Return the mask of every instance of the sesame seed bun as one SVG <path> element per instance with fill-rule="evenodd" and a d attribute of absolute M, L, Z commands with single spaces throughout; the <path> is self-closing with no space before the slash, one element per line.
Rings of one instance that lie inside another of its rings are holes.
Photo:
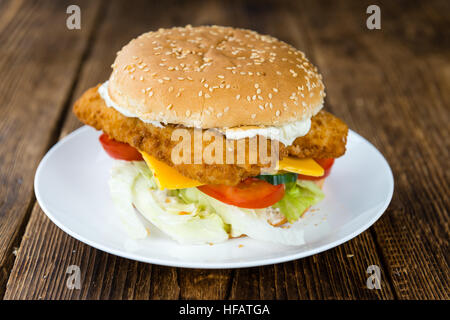
<path fill-rule="evenodd" d="M 108 87 L 110 97 L 114 102 L 142 119 L 182 125 L 189 127 L 208 128 L 234 127 L 245 125 L 280 125 L 309 118 L 314 115 L 322 108 L 324 96 L 324 87 L 317 69 L 307 60 L 302 52 L 275 38 L 247 30 L 216 26 L 207 26 L 195 27 L 187 26 L 146 33 L 134 39 L 117 53 Z"/>

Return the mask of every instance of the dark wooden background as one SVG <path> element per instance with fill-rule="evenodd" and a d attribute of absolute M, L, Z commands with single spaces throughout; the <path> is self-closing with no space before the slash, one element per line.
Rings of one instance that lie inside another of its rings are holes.
<path fill-rule="evenodd" d="M 0 297 L 7 299 L 372 299 L 449 299 L 449 194 L 450 6 L 449 1 L 202 1 L 16 1 L 0 0 L 0 275 Z M 124 259 L 96 250 L 66 235 L 44 215 L 34 197 L 33 180 L 38 162 L 55 142 L 81 125 L 70 112 L 73 101 L 86 89 L 108 78 L 116 51 L 134 37 L 149 30 L 187 24 L 217 24 L 249 28 L 273 35 L 303 50 L 322 72 L 327 89 L 327 109 L 345 120 L 351 128 L 372 142 L 387 157 L 395 177 L 395 193 L 389 208 L 374 226 L 354 239 L 332 250 L 300 260 L 265 267 L 229 270 L 197 270 L 157 266 Z M 382 29 L 371 31 L 366 28 L 366 7 L 374 2 L 381 7 Z M 81 30 L 67 30 L 66 25 L 66 9 L 69 4 L 79 4 L 82 13 Z M 370 290 L 366 287 L 367 267 L 376 264 L 382 269 L 382 290 Z M 72 264 L 81 266 L 82 284 L 80 291 L 67 289 L 67 267 Z"/>

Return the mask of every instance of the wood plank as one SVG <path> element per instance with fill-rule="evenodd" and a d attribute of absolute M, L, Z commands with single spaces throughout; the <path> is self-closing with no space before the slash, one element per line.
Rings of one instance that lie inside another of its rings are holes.
<path fill-rule="evenodd" d="M 374 299 L 420 297 L 445 297 L 446 287 L 435 290 L 436 283 L 446 284 L 448 270 L 443 252 L 448 244 L 448 225 L 443 224 L 446 220 L 445 193 L 446 181 L 441 173 L 433 176 L 425 175 L 431 180 L 428 184 L 419 178 L 428 171 L 435 173 L 439 165 L 445 165 L 444 148 L 445 139 L 433 146 L 420 149 L 420 142 L 433 143 L 443 135 L 435 125 L 445 126 L 445 107 L 448 103 L 448 78 L 439 73 L 439 68 L 446 67 L 448 59 L 439 54 L 437 39 L 423 63 L 416 56 L 412 65 L 401 63 L 412 56 L 410 39 L 403 33 L 392 35 L 387 41 L 384 34 L 379 32 L 375 43 L 366 43 L 373 40 L 374 35 L 365 29 L 365 8 L 363 4 L 345 4 L 305 2 L 298 6 L 285 1 L 280 4 L 256 1 L 222 3 L 214 1 L 207 3 L 158 3 L 148 7 L 142 2 L 138 2 L 132 7 L 113 2 L 105 14 L 105 21 L 115 21 L 115 24 L 103 23 L 81 74 L 75 97 L 88 87 L 106 78 L 116 50 L 134 35 L 161 26 L 212 23 L 246 27 L 274 35 L 293 44 L 304 51 L 323 73 L 328 90 L 327 108 L 347 121 L 351 126 L 370 140 L 386 155 L 393 168 L 397 183 L 401 179 L 400 192 L 398 184 L 392 205 L 380 222 L 370 231 L 337 248 L 302 260 L 271 266 L 233 270 L 199 270 L 179 269 L 148 265 L 112 256 L 89 247 L 67 236 L 47 219 L 36 204 L 33 210 L 4 298 L 89 299 L 207 298 L 256 299 Z M 395 71 L 398 63 L 407 77 L 425 77 L 426 81 L 414 83 L 414 88 L 427 87 L 423 98 L 417 91 L 412 103 L 407 100 L 412 93 L 409 84 L 396 84 L 401 81 Z M 67 278 L 66 269 L 71 264 L 80 265 L 82 273 L 82 290 L 68 290 L 65 284 Z M 370 290 L 366 289 L 367 267 L 374 264 L 382 268 L 382 290 Z M 400 30 L 417 12 L 409 8 L 403 22 L 394 21 L 399 8 L 394 8 L 383 20 L 389 30 Z M 425 98 L 433 101 L 435 114 L 430 115 L 423 109 L 420 120 L 411 115 Z M 438 12 L 427 8 L 420 8 L 434 17 L 433 31 L 448 24 Z M 80 125 L 70 114 L 63 128 L 63 136 Z M 408 168 L 400 160 L 407 153 L 409 163 L 414 162 L 416 153 L 423 169 L 416 164 Z M 418 140 L 410 151 L 409 135 L 411 131 Z M 395 268 L 403 268 L 419 278 L 411 279 Z M 423 282 L 427 274 L 433 275 L 428 288 Z M 413 225 L 422 229 L 420 235 L 415 237 Z M 429 206 L 437 207 L 436 211 L 420 212 Z M 430 187 L 422 197 L 419 187 Z M 423 248 L 437 254 L 421 254 Z M 390 279 L 394 278 L 395 290 L 391 290 Z M 422 275 L 417 268 L 425 265 L 425 270 Z M 409 54 L 399 53 L 405 46 Z M 396 39 L 401 39 L 407 43 L 396 44 Z M 426 46 L 430 41 L 425 38 L 422 43 Z M 421 197 L 417 205 L 413 197 Z M 402 231 L 404 221 L 409 228 Z M 426 266 L 428 257 L 433 266 Z M 117 25 L 128 27 L 120 31 Z M 384 49 L 389 56 L 385 62 Z M 418 240 L 422 246 L 413 247 Z M 436 190 L 440 183 L 444 190 Z M 417 225 L 431 223 L 429 227 Z M 432 164 L 425 162 L 428 156 Z M 407 266 L 412 261 L 416 266 Z M 419 121 L 418 129 L 413 126 Z"/>
<path fill-rule="evenodd" d="M 13 247 L 18 245 L 24 224 L 28 217 L 34 202 L 33 187 L 33 179 L 36 166 L 54 137 L 53 133 L 58 128 L 60 115 L 67 100 L 88 42 L 99 7 L 98 3 L 83 1 L 78 2 L 84 9 L 81 30 L 67 30 L 66 25 L 66 11 L 69 1 L 3 1 L 0 5 L 0 68 L 3 80 L 0 84 L 0 108 L 1 112 L 0 135 L 3 151 L 0 157 L 0 270 L 0 296 L 3 295 L 8 275 L 14 259 Z"/>
<path fill-rule="evenodd" d="M 370 233 L 366 232 L 354 239 L 334 249 L 306 258 L 286 263 L 260 268 L 238 269 L 234 278 L 231 290 L 230 299 L 287 299 L 291 300 L 318 299 L 393 299 L 389 283 L 389 279 L 383 268 L 375 249 Z M 381 290 L 369 290 L 365 284 L 369 275 L 365 272 L 370 265 L 377 265 L 381 267 Z"/>
<path fill-rule="evenodd" d="M 147 299 L 177 299 L 181 294 L 178 282 L 181 273 L 180 282 L 189 282 L 194 275 L 198 278 L 197 284 L 199 292 L 206 292 L 212 295 L 225 295 L 221 290 L 210 289 L 211 282 L 200 280 L 202 275 L 196 276 L 197 270 L 180 270 L 140 263 L 101 252 L 73 239 L 58 228 L 47 218 L 36 203 L 33 209 L 17 258 L 16 264 L 9 281 L 5 299 Z M 190 22 L 208 23 L 205 19 L 205 11 L 214 12 L 214 3 L 203 6 L 197 12 L 195 6 L 190 9 L 199 14 L 191 14 L 189 20 L 178 22 L 180 13 L 188 9 L 189 3 L 174 3 L 173 10 L 162 15 L 164 8 L 155 2 L 151 8 L 146 1 L 135 1 L 131 7 L 126 1 L 114 1 L 108 7 L 96 37 L 96 41 L 82 69 L 79 82 L 75 90 L 74 98 L 78 97 L 86 89 L 108 78 L 116 52 L 132 38 L 144 32 L 178 24 L 186 24 Z M 66 285 L 67 277 L 66 270 L 69 265 L 78 265 L 82 273 L 82 290 L 69 290 Z M 81 125 L 70 111 L 62 129 L 61 138 Z M 226 287 L 229 281 L 227 277 L 228 271 L 224 271 L 212 280 L 216 286 L 218 282 L 224 283 L 221 287 Z M 192 293 L 183 291 L 183 297 L 189 298 Z M 53 250 L 48 250 L 50 244 Z M 202 286 L 207 289 L 201 291 Z"/>
<path fill-rule="evenodd" d="M 5 298 L 43 298 L 47 299 L 112 298 L 211 298 L 278 298 L 301 299 L 310 297 L 315 298 L 392 298 L 388 282 L 383 281 L 383 291 L 373 291 L 365 289 L 366 267 L 372 264 L 382 265 L 377 256 L 371 235 L 367 233 L 341 248 L 326 253 L 327 257 L 321 255 L 297 262 L 281 265 L 232 271 L 228 270 L 200 270 L 178 269 L 146 265 L 119 258 L 99 252 L 76 241 L 65 235 L 45 217 L 36 205 L 26 232 L 27 236 L 22 244 Z M 132 11 L 124 15 L 121 7 L 112 6 L 107 13 L 107 19 L 117 21 L 133 17 L 133 23 L 126 21 L 131 29 L 137 28 L 133 35 L 118 31 L 111 25 L 103 25 L 97 36 L 97 41 L 83 71 L 76 91 L 78 95 L 86 88 L 106 78 L 109 72 L 109 65 L 115 51 L 133 36 L 144 31 L 139 29 L 139 12 L 147 12 L 142 7 L 137 7 L 137 12 Z M 284 20 L 290 9 L 273 10 L 278 7 L 268 7 L 266 11 L 260 11 L 256 17 L 249 19 L 247 10 L 252 10 L 252 6 L 243 6 L 238 2 L 232 7 L 221 7 L 218 2 L 213 2 L 192 11 L 200 13 L 197 21 L 185 21 L 187 22 L 230 24 L 254 28 L 260 31 L 270 33 L 305 47 L 301 29 L 292 35 L 289 31 L 292 25 L 267 23 L 272 19 Z M 83 281 L 82 289 L 77 292 L 66 288 L 65 283 L 67 276 L 64 271 L 71 264 L 79 265 L 83 271 L 82 277 Z M 63 130 L 64 135 L 80 124 L 70 114 Z M 48 245 L 50 236 L 58 245 L 50 256 L 42 253 Z M 69 259 L 64 255 L 74 249 L 79 255 Z M 132 270 L 125 275 L 117 272 L 117 265 L 123 265 L 122 270 Z M 28 267 L 29 272 L 18 273 L 27 262 L 34 267 Z M 138 279 L 142 281 L 138 290 L 130 279 Z M 217 12 L 215 16 L 208 15 L 208 21 L 204 21 L 204 12 Z M 156 26 L 172 23 L 162 20 L 154 20 Z M 223 13 L 228 10 L 234 13 L 224 17 Z M 339 276 L 344 269 L 348 277 Z M 84 261 L 81 256 L 95 257 Z M 353 254 L 354 258 L 346 258 L 349 252 Z M 337 269 L 330 267 L 335 265 L 344 267 Z M 157 10 L 146 9 L 157 15 Z M 109 42 L 114 33 L 114 43 Z M 88 267 L 95 262 L 96 268 Z M 114 50 L 109 49 L 117 44 Z M 70 248 L 65 251 L 59 248 Z M 134 274 L 140 272 L 139 276 Z"/>
<path fill-rule="evenodd" d="M 309 0 L 305 5 L 299 6 L 298 11 L 303 12 L 301 22 L 308 30 L 318 63 L 321 67 L 328 89 L 328 99 L 335 113 L 342 116 L 352 128 L 370 140 L 386 157 L 392 167 L 396 181 L 394 198 L 388 210 L 374 227 L 374 234 L 380 247 L 387 272 L 392 279 L 396 296 L 401 299 L 448 299 L 450 292 L 449 282 L 448 249 L 449 230 L 448 226 L 449 188 L 448 153 L 449 147 L 448 106 L 450 102 L 449 78 L 442 71 L 450 68 L 449 58 L 450 52 L 448 29 L 450 31 L 449 3 L 442 1 L 422 3 L 404 1 L 400 3 L 386 1 L 379 4 L 382 12 L 382 29 L 378 31 L 365 30 L 365 3 L 334 2 L 326 7 Z M 319 14 L 323 19 L 316 19 Z"/>
<path fill-rule="evenodd" d="M 279 265 L 256 268 L 236 270 L 230 293 L 230 299 L 245 299 L 249 297 L 259 299 L 392 299 L 393 295 L 390 287 L 388 275 L 384 273 L 383 264 L 376 251 L 376 245 L 370 232 L 366 232 L 353 240 L 337 248 L 315 256 Z M 244 3 L 237 11 L 242 15 L 241 20 L 246 22 L 243 26 L 276 36 L 302 50 L 311 61 L 319 65 L 319 70 L 323 69 L 316 57 L 314 49 L 313 40 L 309 38 L 307 30 L 312 27 L 313 21 L 309 21 L 306 25 L 298 24 L 300 15 L 294 2 L 285 2 L 283 6 L 278 3 L 266 3 L 263 7 L 257 1 Z M 379 265 L 382 270 L 382 290 L 368 290 L 366 286 L 367 268 L 371 265 Z M 326 108 L 339 115 L 339 110 L 335 110 L 326 103 Z M 320 15 L 316 13 L 311 19 L 320 19 Z"/>
<path fill-rule="evenodd" d="M 158 276 L 161 272 L 164 276 L 151 278 L 151 294 L 144 294 L 143 298 L 179 297 L 187 299 L 194 298 L 224 298 L 228 296 L 232 298 L 285 298 L 326 297 L 356 297 L 361 294 L 367 298 L 382 297 L 392 297 L 388 284 L 384 281 L 382 293 L 364 290 L 366 275 L 365 270 L 369 264 L 381 264 L 376 255 L 367 255 L 363 250 L 369 248 L 368 252 L 375 251 L 370 235 L 366 235 L 348 248 L 355 255 L 358 268 L 350 264 L 352 277 L 342 281 L 340 277 L 333 274 L 336 270 L 324 268 L 331 259 L 336 265 L 346 264 L 348 258 L 338 251 L 327 259 L 313 258 L 322 262 L 320 268 L 325 271 L 328 276 L 326 281 L 319 282 L 314 279 L 318 274 L 318 270 L 310 268 L 315 264 L 288 264 L 284 267 L 280 266 L 274 267 L 254 268 L 260 270 L 259 277 L 254 279 L 260 284 L 251 288 L 252 292 L 246 289 L 248 279 L 242 271 L 217 270 L 213 271 L 180 269 L 174 274 L 174 269 L 154 266 L 157 271 L 151 273 Z M 245 13 L 252 8 L 242 8 L 238 2 L 232 10 L 241 14 L 223 17 L 223 13 L 228 11 L 223 7 L 213 9 L 220 4 L 216 2 L 197 10 L 201 13 L 205 11 L 219 13 L 211 23 L 218 23 L 228 20 L 234 25 L 251 27 L 283 37 L 290 37 L 290 33 L 282 31 L 289 30 L 289 26 L 281 24 L 270 30 L 264 29 L 263 25 L 274 26 L 268 22 L 273 14 L 273 8 L 268 8 L 264 15 L 260 14 L 257 18 L 246 25 L 249 20 Z M 91 294 L 81 294 L 77 296 L 47 294 L 44 298 L 85 298 L 110 297 L 111 285 L 97 288 L 95 284 L 99 282 L 104 283 L 104 271 L 94 276 L 91 271 L 84 278 L 89 279 L 88 288 L 80 290 Z M 83 72 L 90 75 L 97 70 L 105 70 L 105 58 L 111 51 L 101 52 L 102 48 L 106 48 L 101 44 L 96 44 Z M 14 287 L 8 287 L 7 298 L 35 297 L 24 292 L 22 288 L 34 288 L 30 292 L 48 292 L 49 290 L 36 290 L 33 286 L 33 275 L 36 271 L 29 275 L 21 275 L 25 278 L 29 277 L 31 282 L 17 285 L 17 281 L 13 282 Z M 121 288 L 114 297 L 123 296 L 125 278 L 117 276 L 113 281 Z M 83 77 L 80 83 L 87 82 L 89 86 L 107 77 L 107 73 L 93 79 L 89 76 Z M 66 275 L 60 270 L 58 275 L 53 275 L 55 283 L 59 283 L 60 291 L 64 289 L 65 284 L 63 280 Z M 64 128 L 64 134 L 72 130 L 79 123 L 70 115 L 69 119 Z M 42 221 L 32 219 L 28 229 L 35 234 Z M 56 264 L 64 271 L 68 262 L 58 259 L 50 264 Z M 285 9 L 273 15 L 282 21 L 289 10 Z M 292 40 L 296 37 L 297 44 L 302 44 L 301 31 L 297 31 L 297 36 L 286 40 Z M 115 263 L 115 258 L 101 260 L 105 265 Z M 38 242 L 37 247 L 45 246 L 45 235 Z M 106 37 L 100 30 L 98 41 Z M 132 284 L 125 290 L 135 292 Z M 100 293 L 92 294 L 91 287 L 95 288 Z M 341 294 L 337 288 L 345 288 L 346 292 Z M 14 293 L 16 287 L 21 288 L 20 294 Z M 303 282 L 310 282 L 312 286 L 304 286 Z M 27 248 L 32 244 L 24 243 L 22 247 Z M 30 257 L 27 252 L 18 256 Z M 126 39 L 119 46 L 128 40 L 131 35 L 126 35 Z M 231 278 L 232 274 L 237 274 L 232 283 Z M 45 220 L 44 216 L 40 212 L 38 216 Z M 139 298 L 136 294 L 127 297 Z M 55 226 L 53 232 L 60 232 Z M 301 269 L 309 277 L 303 276 Z M 19 257 L 17 266 L 22 262 Z M 80 84 L 80 88 L 85 88 L 84 84 Z M 171 281 L 162 281 L 166 279 L 171 279 Z M 276 276 L 276 281 L 271 279 Z"/>

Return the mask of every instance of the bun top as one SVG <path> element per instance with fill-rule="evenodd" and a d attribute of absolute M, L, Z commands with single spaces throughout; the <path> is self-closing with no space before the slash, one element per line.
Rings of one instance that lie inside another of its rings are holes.
<path fill-rule="evenodd" d="M 117 53 L 108 87 L 110 98 L 118 105 L 143 119 L 200 128 L 212 128 L 233 127 L 246 125 L 281 125 L 309 118 L 322 108 L 324 96 L 324 87 L 317 69 L 306 58 L 304 53 L 277 39 L 248 30 L 216 26 L 204 26 L 196 27 L 186 26 L 145 33 L 130 42 Z"/>

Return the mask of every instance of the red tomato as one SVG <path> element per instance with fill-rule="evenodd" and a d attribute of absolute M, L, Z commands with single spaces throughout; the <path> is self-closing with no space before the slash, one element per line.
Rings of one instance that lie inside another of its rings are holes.
<path fill-rule="evenodd" d="M 307 180 L 318 180 L 322 179 L 326 177 L 330 174 L 332 166 L 333 166 L 335 158 L 329 158 L 327 159 L 314 159 L 324 170 L 324 175 L 317 177 L 302 175 L 298 174 L 298 179 Z"/>
<path fill-rule="evenodd" d="M 103 148 L 108 154 L 110 156 L 115 159 L 130 161 L 139 161 L 143 160 L 142 156 L 138 150 L 131 146 L 125 143 L 119 142 L 110 138 L 104 132 L 99 138 Z"/>
<path fill-rule="evenodd" d="M 216 185 L 205 185 L 197 187 L 200 190 L 206 194 L 222 202 L 239 207 L 253 209 L 269 207 L 283 198 L 285 192 L 285 188 L 284 184 L 274 185 L 262 180 L 254 178 L 248 178 L 236 186 Z"/>

